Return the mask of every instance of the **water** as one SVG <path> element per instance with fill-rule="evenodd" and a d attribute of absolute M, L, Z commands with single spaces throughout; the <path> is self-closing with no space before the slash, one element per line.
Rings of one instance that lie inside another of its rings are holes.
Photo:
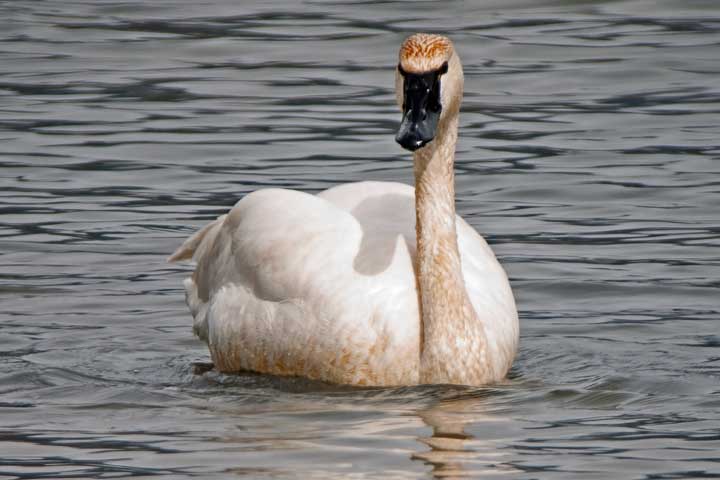
<path fill-rule="evenodd" d="M 207 1 L 140 2 L 14 0 L 0 6 L 0 478 L 248 477 L 367 478 L 489 477 L 558 479 L 597 478 L 720 478 L 720 139 L 720 7 L 715 1 L 551 1 L 307 3 Z M 399 43 L 410 31 L 444 31 L 453 37 L 465 65 L 466 92 L 457 165 L 458 211 L 490 241 L 511 277 L 521 316 L 521 349 L 508 383 L 488 388 L 430 386 L 387 389 L 356 389 L 254 375 L 226 376 L 192 367 L 209 359 L 206 348 L 193 337 L 180 283 L 191 267 L 163 262 L 184 238 L 252 190 L 270 185 L 317 191 L 338 183 L 366 179 L 412 182 L 410 161 L 392 140 L 400 115 L 393 103 L 393 68 Z"/>

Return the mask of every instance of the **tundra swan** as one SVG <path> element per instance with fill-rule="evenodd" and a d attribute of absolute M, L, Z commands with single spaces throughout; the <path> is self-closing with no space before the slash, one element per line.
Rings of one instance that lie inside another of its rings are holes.
<path fill-rule="evenodd" d="M 450 39 L 439 35 L 413 34 L 402 43 L 396 75 L 397 101 L 404 114 L 395 141 L 413 153 L 415 186 L 386 182 L 364 182 L 339 185 L 315 195 L 284 189 L 261 189 L 245 196 L 229 211 L 191 236 L 168 260 L 194 259 L 198 265 L 190 278 L 185 279 L 186 300 L 194 319 L 194 333 L 207 343 L 216 368 L 223 372 L 251 371 L 279 375 L 302 376 L 334 383 L 377 386 L 434 383 L 479 385 L 502 380 L 512 364 L 518 341 L 518 317 L 508 278 L 484 239 L 455 213 L 453 166 L 463 85 L 462 65 Z"/>

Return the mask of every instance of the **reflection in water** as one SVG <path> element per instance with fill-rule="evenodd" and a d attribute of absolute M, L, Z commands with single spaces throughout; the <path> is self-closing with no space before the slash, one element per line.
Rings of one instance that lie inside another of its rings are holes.
<path fill-rule="evenodd" d="M 484 440 L 467 432 L 470 425 L 484 429 L 492 429 L 497 422 L 509 422 L 508 418 L 486 413 L 486 399 L 483 396 L 442 400 L 429 408 L 417 412 L 420 417 L 433 431 L 431 437 L 420 437 L 419 441 L 430 447 L 430 451 L 413 454 L 412 458 L 424 461 L 432 465 L 432 472 L 435 478 L 455 478 L 517 472 L 511 466 L 503 463 L 507 454 L 499 450 L 496 443 L 489 440 Z"/>

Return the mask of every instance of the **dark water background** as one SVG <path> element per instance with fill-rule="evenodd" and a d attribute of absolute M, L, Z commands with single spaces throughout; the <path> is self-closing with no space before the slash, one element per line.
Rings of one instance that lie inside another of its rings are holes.
<path fill-rule="evenodd" d="M 720 478 L 720 4 L 716 1 L 531 1 L 362 2 L 106 1 L 14 1 L 0 1 L 0 478 L 233 478 L 372 478 L 483 477 L 561 479 L 639 479 Z M 358 390 L 266 377 L 193 374 L 192 363 L 208 359 L 206 348 L 193 338 L 180 284 L 190 267 L 163 263 L 184 238 L 252 190 L 270 185 L 317 191 L 338 183 L 367 179 L 412 182 L 410 160 L 392 141 L 400 116 L 393 102 L 393 73 L 398 45 L 408 33 L 425 30 L 448 32 L 465 63 L 466 91 L 457 164 L 459 212 L 489 239 L 511 277 L 521 315 L 522 341 L 510 384 L 490 388 L 428 387 Z"/>

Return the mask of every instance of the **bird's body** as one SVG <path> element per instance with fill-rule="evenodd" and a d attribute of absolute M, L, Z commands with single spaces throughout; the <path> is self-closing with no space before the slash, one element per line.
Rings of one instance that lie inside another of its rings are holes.
<path fill-rule="evenodd" d="M 185 281 L 187 301 L 194 318 L 194 332 L 208 344 L 215 367 L 224 372 L 252 371 L 280 375 L 294 375 L 337 383 L 360 385 L 402 385 L 422 383 L 457 383 L 482 384 L 502 379 L 510 367 L 517 347 L 518 323 L 513 296 L 505 273 L 484 239 L 454 212 L 454 185 L 452 167 L 457 127 L 456 116 L 440 117 L 435 141 L 415 153 L 416 187 L 391 182 L 363 182 L 337 186 L 315 195 L 284 189 L 262 189 L 246 196 L 222 216 L 189 238 L 170 260 L 194 259 L 198 264 L 193 275 Z M 449 60 L 460 66 L 455 54 Z"/>
<path fill-rule="evenodd" d="M 292 190 L 274 189 L 259 190 L 245 197 L 229 212 L 192 237 L 176 253 L 177 260 L 193 255 L 199 266 L 185 284 L 188 303 L 195 320 L 195 332 L 208 343 L 216 367 L 225 372 L 252 371 L 283 375 L 297 375 L 336 383 L 366 385 L 398 385 L 419 383 L 420 333 L 419 309 L 415 270 L 416 254 L 414 189 L 409 185 L 386 182 L 361 182 L 334 187 L 316 196 Z M 463 275 L 475 309 L 494 319 L 498 328 L 491 332 L 499 337 L 511 337 L 516 334 L 515 317 L 506 314 L 515 308 L 505 274 L 482 237 L 458 217 L 458 241 L 462 258 Z"/>

